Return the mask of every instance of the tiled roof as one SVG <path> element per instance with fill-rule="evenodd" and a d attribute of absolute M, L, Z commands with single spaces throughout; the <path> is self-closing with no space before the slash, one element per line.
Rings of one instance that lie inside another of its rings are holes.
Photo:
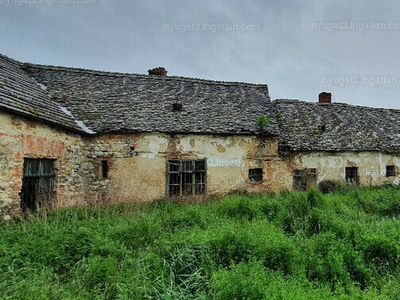
<path fill-rule="evenodd" d="M 23 64 L 23 69 L 37 81 L 45 86 L 50 96 L 59 104 L 68 108 L 74 116 L 83 121 L 90 129 L 99 133 L 112 132 L 159 132 L 225 134 L 250 134 L 257 133 L 258 129 L 255 123 L 256 118 L 261 115 L 271 118 L 272 122 L 264 129 L 267 134 L 278 135 L 278 127 L 273 117 L 272 104 L 269 97 L 267 85 L 263 85 L 229 82 L 224 82 L 169 76 L 154 76 L 95 71 L 71 68 L 27 64 Z M 182 104 L 182 111 L 173 111 L 173 103 Z"/>
<path fill-rule="evenodd" d="M 44 89 L 34 80 L 29 77 L 20 67 L 19 62 L 2 55 L 0 55 L 0 109 L 7 110 L 22 115 L 49 123 L 55 124 L 62 127 L 82 132 L 85 132 L 76 122 L 73 117 L 65 113 L 57 103 L 53 102 Z"/>
<path fill-rule="evenodd" d="M 279 125 L 280 134 L 279 137 L 280 150 L 306 151 L 310 150 L 319 151 L 400 151 L 400 110 L 374 108 L 337 103 L 326 104 L 305 102 L 296 100 L 274 100 L 274 106 L 276 119 Z"/>

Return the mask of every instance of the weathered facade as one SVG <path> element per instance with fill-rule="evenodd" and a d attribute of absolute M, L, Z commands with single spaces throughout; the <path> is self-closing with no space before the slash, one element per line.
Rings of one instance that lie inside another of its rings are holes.
<path fill-rule="evenodd" d="M 284 186 L 286 182 L 279 172 L 279 161 L 277 151 L 277 139 L 268 137 L 260 138 L 256 136 L 232 135 L 221 136 L 193 134 L 140 133 L 135 135 L 129 134 L 117 135 L 113 134 L 102 135 L 91 142 L 93 158 L 98 164 L 98 180 L 107 183 L 106 201 L 149 201 L 164 197 L 169 194 L 168 177 L 168 161 L 204 160 L 204 166 L 200 171 L 204 170 L 205 194 L 222 194 L 233 190 L 270 191 L 276 190 L 280 186 Z M 248 175 L 249 169 L 262 169 L 262 178 L 275 178 L 275 184 L 271 181 L 250 181 Z M 106 161 L 109 167 L 107 177 L 102 179 L 102 161 Z M 183 196 L 193 196 L 192 190 Z"/>
<path fill-rule="evenodd" d="M 291 161 L 293 170 L 314 169 L 316 174 L 315 184 L 328 180 L 347 182 L 356 185 L 378 185 L 386 183 L 399 183 L 398 169 L 399 165 L 400 127 L 400 110 L 384 109 L 356 106 L 340 103 L 331 103 L 330 94 L 328 100 L 325 94 L 319 103 L 313 103 L 295 100 L 274 100 L 275 117 L 279 125 L 279 154 Z"/>
<path fill-rule="evenodd" d="M 1 123 L 0 136 L 1 140 L 0 147 L 0 189 L 1 195 L 0 204 L 3 210 L 3 214 L 9 215 L 14 213 L 18 213 L 21 208 L 21 195 L 22 183 L 24 175 L 24 159 L 46 159 L 54 161 L 54 166 L 56 170 L 54 178 L 54 186 L 51 191 L 52 195 L 52 203 L 45 203 L 50 206 L 71 205 L 83 204 L 85 200 L 85 188 L 88 182 L 87 174 L 89 170 L 84 170 L 87 166 L 84 144 L 80 135 L 62 130 L 18 116 L 0 111 L 0 125 Z"/>
<path fill-rule="evenodd" d="M 166 197 L 195 199 L 233 191 L 268 192 L 296 189 L 306 189 L 325 180 L 342 181 L 362 185 L 373 185 L 388 182 L 399 183 L 398 168 L 400 164 L 400 111 L 368 108 L 332 103 L 327 93 L 319 104 L 291 100 L 270 101 L 267 85 L 219 82 L 178 77 L 113 73 L 60 67 L 24 64 L 0 55 L 0 216 L 5 219 L 24 210 L 34 210 L 40 207 L 54 207 L 103 203 L 150 201 Z M 268 123 L 260 129 L 254 120 L 262 115 Z"/>

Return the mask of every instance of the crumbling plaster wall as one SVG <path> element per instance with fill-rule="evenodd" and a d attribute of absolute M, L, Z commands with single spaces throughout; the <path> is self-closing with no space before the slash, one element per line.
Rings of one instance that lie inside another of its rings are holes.
<path fill-rule="evenodd" d="M 112 134 L 96 136 L 90 143 L 92 158 L 97 164 L 97 181 L 94 186 L 101 184 L 106 187 L 103 198 L 107 202 L 118 202 L 149 201 L 165 197 L 166 191 L 166 163 L 168 159 L 207 159 L 207 195 L 222 194 L 234 190 L 247 190 L 251 192 L 273 191 L 291 188 L 287 184 L 287 176 L 291 173 L 286 163 L 278 158 L 278 140 L 274 137 L 235 135 L 167 134 L 163 133 L 139 133 L 137 134 Z M 248 179 L 248 168 L 263 168 L 263 182 L 252 183 Z M 109 165 L 109 177 L 101 180 L 101 160 L 107 160 Z"/>
<path fill-rule="evenodd" d="M 399 179 L 400 153 L 387 153 L 376 151 L 344 152 L 325 152 L 319 151 L 317 152 L 304 152 L 293 155 L 290 160 L 293 169 L 310 168 L 316 168 L 318 174 L 317 181 L 318 183 L 324 180 L 328 180 L 345 181 L 345 167 L 358 167 L 359 184 L 363 186 L 374 185 L 380 185 L 386 183 L 392 183 L 399 184 Z M 396 172 L 397 176 L 386 177 L 386 165 L 392 165 L 396 166 Z"/>
<path fill-rule="evenodd" d="M 24 158 L 47 158 L 55 160 L 56 176 L 56 190 L 54 202 L 54 207 L 84 204 L 86 186 L 90 183 L 87 179 L 90 172 L 86 167 L 92 165 L 87 159 L 84 143 L 80 135 L 53 128 L 53 127 L 0 111 L 0 218 L 8 219 L 11 215 L 19 213 L 20 209 L 20 198 L 19 194 L 21 190 L 23 166 Z"/>
<path fill-rule="evenodd" d="M 207 159 L 207 195 L 221 194 L 234 190 L 247 190 L 251 192 L 274 191 L 284 188 L 288 190 L 287 181 L 287 165 L 278 158 L 278 141 L 276 137 L 236 135 L 169 134 L 163 133 L 111 134 L 84 137 L 48 125 L 2 111 L 0 115 L 0 189 L 0 217 L 5 218 L 20 212 L 20 194 L 22 183 L 24 158 L 46 158 L 55 160 L 56 174 L 56 189 L 53 207 L 70 206 L 94 203 L 104 203 L 142 201 L 151 201 L 166 196 L 166 163 L 168 159 Z M 248 168 L 263 168 L 263 182 L 248 182 Z M 107 160 L 109 167 L 109 178 L 101 178 L 101 160 Z"/>

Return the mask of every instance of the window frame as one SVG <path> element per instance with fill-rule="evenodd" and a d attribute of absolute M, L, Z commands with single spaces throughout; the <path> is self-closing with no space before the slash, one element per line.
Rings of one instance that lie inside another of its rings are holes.
<path fill-rule="evenodd" d="M 205 157 L 201 159 L 167 159 L 166 164 L 166 197 L 172 197 L 196 196 L 207 195 L 207 161 Z M 172 183 L 171 179 L 174 174 L 179 182 Z M 172 186 L 180 189 L 173 192 Z M 201 162 L 203 166 L 196 165 Z M 172 166 L 176 166 L 174 171 Z M 200 176 L 200 181 L 198 180 Z"/>
<path fill-rule="evenodd" d="M 386 165 L 386 177 L 393 177 L 397 176 L 396 171 L 396 166 L 394 165 Z"/>
<path fill-rule="evenodd" d="M 56 159 L 46 158 L 36 158 L 24 157 L 22 176 L 22 184 L 20 194 L 20 204 L 22 212 L 31 211 L 36 211 L 41 208 L 51 208 L 54 203 L 56 196 L 57 173 L 56 164 Z"/>
<path fill-rule="evenodd" d="M 359 184 L 359 168 L 356 166 L 352 166 L 354 167 L 345 167 L 345 177 L 346 183 L 358 186 Z M 353 180 L 349 177 L 354 177 L 349 175 L 351 174 L 349 173 L 354 172 L 355 169 L 355 172 L 356 176 L 355 180 Z"/>
<path fill-rule="evenodd" d="M 263 168 L 249 168 L 248 171 L 248 179 L 250 183 L 262 183 L 264 180 L 263 172 L 264 172 Z M 258 174 L 256 173 L 261 172 Z M 252 173 L 254 174 L 251 174 Z M 257 179 L 259 180 L 256 180 Z"/>

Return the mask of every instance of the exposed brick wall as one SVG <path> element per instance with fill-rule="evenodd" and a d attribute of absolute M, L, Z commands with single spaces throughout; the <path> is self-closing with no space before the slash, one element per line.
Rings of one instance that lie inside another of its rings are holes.
<path fill-rule="evenodd" d="M 57 129 L 23 118 L 6 113 L 0 111 L 0 141 L 0 218 L 8 218 L 12 215 L 20 212 L 20 194 L 22 183 L 22 177 L 24 158 L 44 158 L 55 159 L 56 177 L 56 197 L 54 200 L 54 206 L 77 205 L 85 203 L 86 189 L 89 181 L 92 163 L 88 157 L 85 142 L 79 135 Z"/>

